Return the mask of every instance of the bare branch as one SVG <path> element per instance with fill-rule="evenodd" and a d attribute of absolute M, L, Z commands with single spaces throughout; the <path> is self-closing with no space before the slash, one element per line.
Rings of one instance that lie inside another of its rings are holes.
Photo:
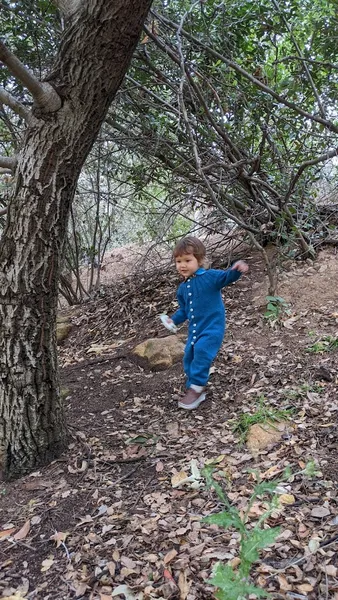
<path fill-rule="evenodd" d="M 0 210 L 0 217 L 6 215 L 8 210 L 7 206 L 6 208 Z"/>
<path fill-rule="evenodd" d="M 8 174 L 12 174 L 12 169 L 3 167 L 5 168 L 0 167 L 0 175 Z"/>
<path fill-rule="evenodd" d="M 12 171 L 15 169 L 17 163 L 17 159 L 12 157 L 0 156 L 0 166 L 1 168 L 8 169 Z"/>
<path fill-rule="evenodd" d="M 296 184 L 299 179 L 306 168 L 307 168 L 328 160 L 338 155 L 338 147 L 307 161 L 303 162 L 299 167 L 296 173 L 291 181 L 289 188 L 285 197 L 284 201 L 287 202 L 294 190 Z"/>
<path fill-rule="evenodd" d="M 26 120 L 28 120 L 29 112 L 26 108 L 9 93 L 4 89 L 0 86 L 0 103 L 4 104 L 13 110 L 13 111 Z"/>
<path fill-rule="evenodd" d="M 305 62 L 311 64 L 319 65 L 323 67 L 330 68 L 336 70 L 338 70 L 338 64 L 330 63 L 332 62 L 323 61 L 302 57 L 301 57 L 294 55 L 289 55 L 274 61 L 272 65 L 276 65 L 284 62 L 288 62 L 291 60 L 296 60 L 301 62 Z"/>
<path fill-rule="evenodd" d="M 213 203 L 220 211 L 223 215 L 232 220 L 244 229 L 258 235 L 259 231 L 243 221 L 236 215 L 226 210 L 220 202 L 202 168 L 201 164 L 201 160 L 197 143 L 190 124 L 184 99 L 183 88 L 184 83 L 187 78 L 187 74 L 184 57 L 182 49 L 182 38 L 181 33 L 183 29 L 184 20 L 188 13 L 186 13 L 182 18 L 180 24 L 177 29 L 177 45 L 180 58 L 181 76 L 178 94 L 179 103 L 181 108 L 182 115 L 190 141 L 195 161 L 195 167 L 197 172 L 200 176 L 206 187 Z M 231 202 L 232 199 L 225 193 L 225 197 Z M 192 5 L 193 8 L 196 5 Z"/>
<path fill-rule="evenodd" d="M 8 68 L 15 77 L 19 79 L 32 95 L 36 106 L 46 113 L 55 112 L 61 107 L 61 100 L 59 96 L 52 86 L 48 83 L 39 81 L 25 66 L 5 45 L 1 39 L 0 41 L 0 59 Z"/>
<path fill-rule="evenodd" d="M 150 96 L 166 107 L 169 112 L 175 112 L 177 115 L 180 112 L 164 100 L 159 96 L 141 84 L 130 76 L 126 75 L 125 79 L 130 82 Z"/>

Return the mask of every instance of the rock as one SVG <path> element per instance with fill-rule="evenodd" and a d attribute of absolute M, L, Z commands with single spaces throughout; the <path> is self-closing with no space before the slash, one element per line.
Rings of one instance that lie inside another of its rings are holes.
<path fill-rule="evenodd" d="M 56 328 L 57 342 L 58 344 L 62 341 L 67 338 L 72 328 L 72 325 L 68 322 L 57 322 Z"/>
<path fill-rule="evenodd" d="M 69 316 L 67 315 L 62 315 L 58 314 L 56 319 L 57 323 L 57 324 L 62 323 L 68 323 L 69 321 Z"/>
<path fill-rule="evenodd" d="M 184 344 L 179 336 L 168 336 L 163 338 L 152 338 L 145 341 L 135 347 L 133 353 L 143 358 L 146 358 L 149 362 L 151 367 L 159 369 L 166 369 L 182 359 L 184 352 Z"/>
<path fill-rule="evenodd" d="M 250 427 L 247 438 L 247 446 L 252 454 L 256 454 L 260 451 L 272 446 L 280 441 L 283 435 L 290 427 L 290 423 L 285 421 L 277 422 L 268 422 L 259 424 L 255 424 Z"/>

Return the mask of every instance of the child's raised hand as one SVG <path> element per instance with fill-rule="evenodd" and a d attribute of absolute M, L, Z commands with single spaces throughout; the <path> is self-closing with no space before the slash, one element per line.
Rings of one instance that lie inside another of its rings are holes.
<path fill-rule="evenodd" d="M 248 264 L 244 261 L 240 260 L 236 262 L 235 262 L 231 269 L 232 270 L 237 270 L 244 274 L 248 272 L 249 268 Z"/>

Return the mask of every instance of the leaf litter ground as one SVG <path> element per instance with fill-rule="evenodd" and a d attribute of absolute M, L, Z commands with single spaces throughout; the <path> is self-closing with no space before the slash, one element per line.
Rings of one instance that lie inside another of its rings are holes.
<path fill-rule="evenodd" d="M 251 274 L 227 290 L 228 331 L 208 388 L 208 401 L 192 414 L 177 410 L 177 400 L 185 385 L 180 363 L 165 371 L 155 372 L 130 353 L 135 344 L 154 335 L 165 336 L 157 316 L 174 308 L 177 279 L 169 272 L 126 281 L 105 289 L 104 296 L 70 312 L 73 328 L 70 336 L 60 348 L 60 363 L 70 435 L 68 451 L 58 460 L 15 482 L 0 485 L 0 590 L 1 596 L 14 598 L 106 600 L 113 597 L 132 599 L 166 598 L 188 600 L 214 598 L 211 586 L 206 582 L 217 559 L 236 566 L 239 544 L 238 533 L 205 524 L 200 518 L 222 509 L 214 493 L 203 487 L 194 490 L 188 484 L 178 488 L 171 485 L 183 470 L 189 476 L 192 458 L 200 468 L 212 459 L 217 466 L 216 474 L 234 505 L 245 511 L 255 481 L 254 468 L 266 479 L 275 479 L 287 465 L 297 472 L 313 459 L 322 473 L 311 479 L 299 475 L 284 484 L 284 502 L 267 523 L 282 526 L 276 544 L 264 550 L 253 570 L 253 583 L 268 590 L 275 599 L 338 599 L 337 556 L 338 531 L 337 496 L 338 465 L 337 450 L 337 349 L 319 353 L 306 351 L 322 338 L 337 339 L 336 286 L 325 286 L 325 305 L 318 302 L 327 260 L 337 260 L 332 253 L 323 253 L 315 266 L 299 267 L 286 275 L 283 292 L 297 298 L 297 310 L 275 329 L 264 323 L 262 306 L 263 268 L 256 255 L 250 259 Z M 233 431 L 234 421 L 244 413 L 252 413 L 261 402 L 273 409 L 293 408 L 293 417 L 280 443 L 253 456 Z M 264 510 L 264 500 L 255 502 L 249 515 L 254 525 Z M 308 289 L 310 277 L 316 306 L 311 308 L 311 297 L 300 302 L 301 290 Z"/>

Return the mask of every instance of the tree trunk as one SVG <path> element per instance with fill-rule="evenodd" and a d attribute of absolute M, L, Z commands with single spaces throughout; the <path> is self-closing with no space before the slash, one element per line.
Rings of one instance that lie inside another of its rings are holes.
<path fill-rule="evenodd" d="M 58 378 L 56 335 L 56 318 L 58 286 L 62 253 L 70 208 L 81 167 L 93 144 L 109 107 L 127 69 L 151 1 L 147 0 L 87 0 L 81 3 L 81 10 L 72 19 L 64 35 L 53 71 L 47 79 L 62 97 L 62 107 L 57 112 L 46 114 L 33 109 L 33 117 L 26 131 L 16 170 L 16 188 L 10 205 L 6 229 L 0 243 L 0 470 L 2 478 L 16 477 L 59 455 L 68 440 Z"/>

